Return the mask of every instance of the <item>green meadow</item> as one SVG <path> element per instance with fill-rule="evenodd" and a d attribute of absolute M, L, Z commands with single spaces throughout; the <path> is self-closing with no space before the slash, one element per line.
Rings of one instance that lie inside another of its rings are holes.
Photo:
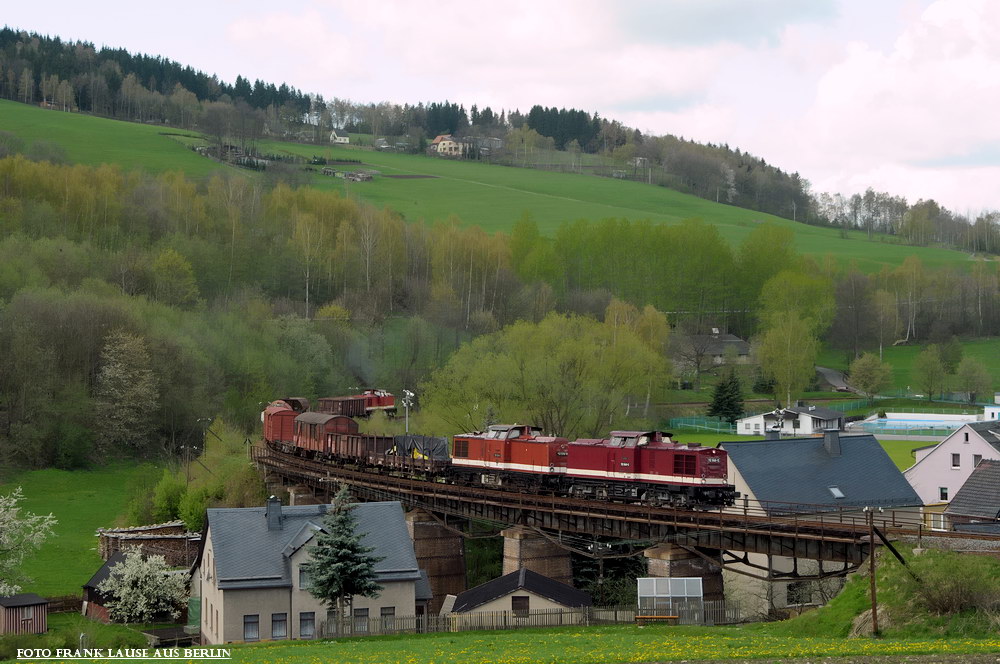
<path fill-rule="evenodd" d="M 58 522 L 54 529 L 54 536 L 45 541 L 40 550 L 25 562 L 23 571 L 34 580 L 23 586 L 23 592 L 33 592 L 46 597 L 80 594 L 82 586 L 103 563 L 97 551 L 98 541 L 95 535 L 98 528 L 112 527 L 126 508 L 130 486 L 149 473 L 138 473 L 135 465 L 119 464 L 100 469 L 67 471 L 55 469 L 27 471 L 8 477 L 0 477 L 0 494 L 7 494 L 20 485 L 24 495 L 21 506 L 24 510 L 38 514 L 52 514 Z"/>
<path fill-rule="evenodd" d="M 589 175 L 560 173 L 367 150 L 356 147 L 338 147 L 262 141 L 261 152 L 362 161 L 362 165 L 345 165 L 343 169 L 370 168 L 381 173 L 373 182 L 355 183 L 321 175 L 318 168 L 310 173 L 312 185 L 394 209 L 409 220 L 442 221 L 455 216 L 463 225 L 476 225 L 489 232 L 506 231 L 523 215 L 530 214 L 544 234 L 552 235 L 562 222 L 584 219 L 622 218 L 672 224 L 688 218 L 699 218 L 716 225 L 727 240 L 736 245 L 756 226 L 767 221 L 794 230 L 799 251 L 821 259 L 828 255 L 843 265 L 853 261 L 865 272 L 898 265 L 909 255 L 917 255 L 929 268 L 958 263 L 968 266 L 970 257 L 960 252 L 935 248 L 902 246 L 889 241 L 868 241 L 859 231 L 842 238 L 837 230 L 809 226 L 759 212 L 723 205 L 660 187 Z M 72 161 L 87 164 L 114 163 L 128 169 L 140 169 L 154 173 L 179 169 L 192 177 L 204 177 L 220 171 L 258 175 L 219 164 L 192 151 L 188 146 L 197 141 L 194 132 L 41 109 L 0 99 L 0 130 L 12 132 L 27 141 L 44 140 L 62 145 Z M 393 178 L 398 175 L 423 177 Z"/>
<path fill-rule="evenodd" d="M 886 346 L 883 350 L 883 360 L 893 367 L 893 385 L 896 390 L 913 393 L 921 393 L 922 389 L 914 377 L 912 369 L 916 357 L 927 345 Z M 1000 389 L 1000 338 L 982 338 L 971 340 L 962 340 L 963 356 L 974 358 L 993 376 L 994 389 Z M 817 359 L 817 365 L 844 370 L 848 369 L 849 361 L 843 352 L 824 348 Z"/>

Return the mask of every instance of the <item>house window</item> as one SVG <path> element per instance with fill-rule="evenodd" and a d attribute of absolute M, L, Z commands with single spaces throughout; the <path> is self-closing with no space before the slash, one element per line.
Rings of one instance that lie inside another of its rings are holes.
<path fill-rule="evenodd" d="M 357 633 L 367 633 L 369 625 L 369 609 L 365 608 L 361 609 L 357 608 L 353 610 L 354 626 L 354 631 Z"/>
<path fill-rule="evenodd" d="M 978 467 L 982 460 L 982 455 L 977 454 L 973 456 L 974 462 L 974 467 Z"/>
<path fill-rule="evenodd" d="M 969 440 L 969 434 L 968 432 L 964 432 L 964 442 L 968 442 Z"/>
<path fill-rule="evenodd" d="M 525 617 L 529 614 L 530 596 L 512 596 L 511 600 L 513 613 L 517 616 Z"/>
<path fill-rule="evenodd" d="M 299 634 L 300 638 L 313 638 L 315 634 L 315 612 L 300 612 L 300 621 Z"/>
<path fill-rule="evenodd" d="M 34 617 L 34 606 L 32 605 L 21 607 L 20 618 L 22 621 L 27 620 L 32 620 Z"/>
<path fill-rule="evenodd" d="M 960 468 L 960 454 L 954 453 L 951 456 L 951 468 Z"/>
<path fill-rule="evenodd" d="M 748 430 L 750 429 L 750 424 L 748 423 L 747 422 L 744 426 L 745 429 Z"/>
<path fill-rule="evenodd" d="M 395 609 L 394 605 L 389 607 L 382 607 L 380 611 L 382 630 L 387 631 L 392 630 L 394 626 Z"/>
<path fill-rule="evenodd" d="M 311 580 L 307 569 L 300 566 L 299 569 L 299 590 L 308 590 L 311 586 Z"/>
<path fill-rule="evenodd" d="M 287 613 L 272 613 L 271 639 L 280 639 L 287 638 Z"/>
<path fill-rule="evenodd" d="M 754 423 L 754 430 L 760 430 L 760 423 Z"/>
<path fill-rule="evenodd" d="M 244 615 L 244 620 L 243 641 L 255 641 L 259 640 L 259 615 Z"/>
<path fill-rule="evenodd" d="M 468 440 L 454 439 L 454 457 L 468 458 Z"/>
<path fill-rule="evenodd" d="M 939 497 L 940 501 L 948 501 L 948 487 L 939 487 Z"/>

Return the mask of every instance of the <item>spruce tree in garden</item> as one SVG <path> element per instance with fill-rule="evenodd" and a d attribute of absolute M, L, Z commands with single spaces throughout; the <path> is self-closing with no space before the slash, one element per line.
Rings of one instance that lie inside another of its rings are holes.
<path fill-rule="evenodd" d="M 733 425 L 743 413 L 743 397 L 741 384 L 734 370 L 730 368 L 729 375 L 715 386 L 713 397 L 707 412 L 709 416 L 715 416 Z"/>
<path fill-rule="evenodd" d="M 316 534 L 314 546 L 309 549 L 311 561 L 302 565 L 309 579 L 311 594 L 329 607 L 334 607 L 338 618 L 348 615 L 353 596 L 377 597 L 383 588 L 376 580 L 375 565 L 384 558 L 371 555 L 373 548 L 364 546 L 361 542 L 362 534 L 356 533 L 356 519 L 346 485 L 342 485 L 322 522 L 324 528 Z"/>

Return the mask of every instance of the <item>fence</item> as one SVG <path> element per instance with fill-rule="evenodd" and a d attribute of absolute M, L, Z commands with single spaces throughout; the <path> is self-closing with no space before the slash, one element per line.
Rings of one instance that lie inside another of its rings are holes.
<path fill-rule="evenodd" d="M 736 427 L 724 421 L 711 417 L 681 417 L 679 418 L 672 418 L 668 421 L 670 430 L 679 429 L 692 429 L 719 433 L 736 434 Z"/>
<path fill-rule="evenodd" d="M 321 625 L 318 635 L 327 638 L 351 636 L 384 635 L 416 633 L 500 630 L 581 625 L 635 624 L 637 615 L 656 615 L 655 610 L 630 607 L 584 607 L 576 609 L 546 609 L 522 611 L 450 613 L 442 615 L 365 617 L 349 617 L 339 620 L 328 620 Z M 734 624 L 743 621 L 739 603 L 723 601 L 707 601 L 698 606 L 677 609 L 673 614 L 678 616 L 678 623 L 692 625 L 713 625 Z"/>

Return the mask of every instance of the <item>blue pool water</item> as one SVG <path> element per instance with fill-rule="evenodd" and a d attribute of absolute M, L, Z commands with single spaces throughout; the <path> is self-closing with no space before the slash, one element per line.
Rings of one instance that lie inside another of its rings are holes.
<path fill-rule="evenodd" d="M 950 430 L 955 430 L 966 424 L 975 421 L 974 417 L 964 421 L 951 419 L 946 420 L 938 419 L 918 419 L 914 418 L 898 419 L 879 418 L 872 421 L 859 423 L 862 429 L 869 432 L 875 432 L 889 430 L 943 429 Z"/>

